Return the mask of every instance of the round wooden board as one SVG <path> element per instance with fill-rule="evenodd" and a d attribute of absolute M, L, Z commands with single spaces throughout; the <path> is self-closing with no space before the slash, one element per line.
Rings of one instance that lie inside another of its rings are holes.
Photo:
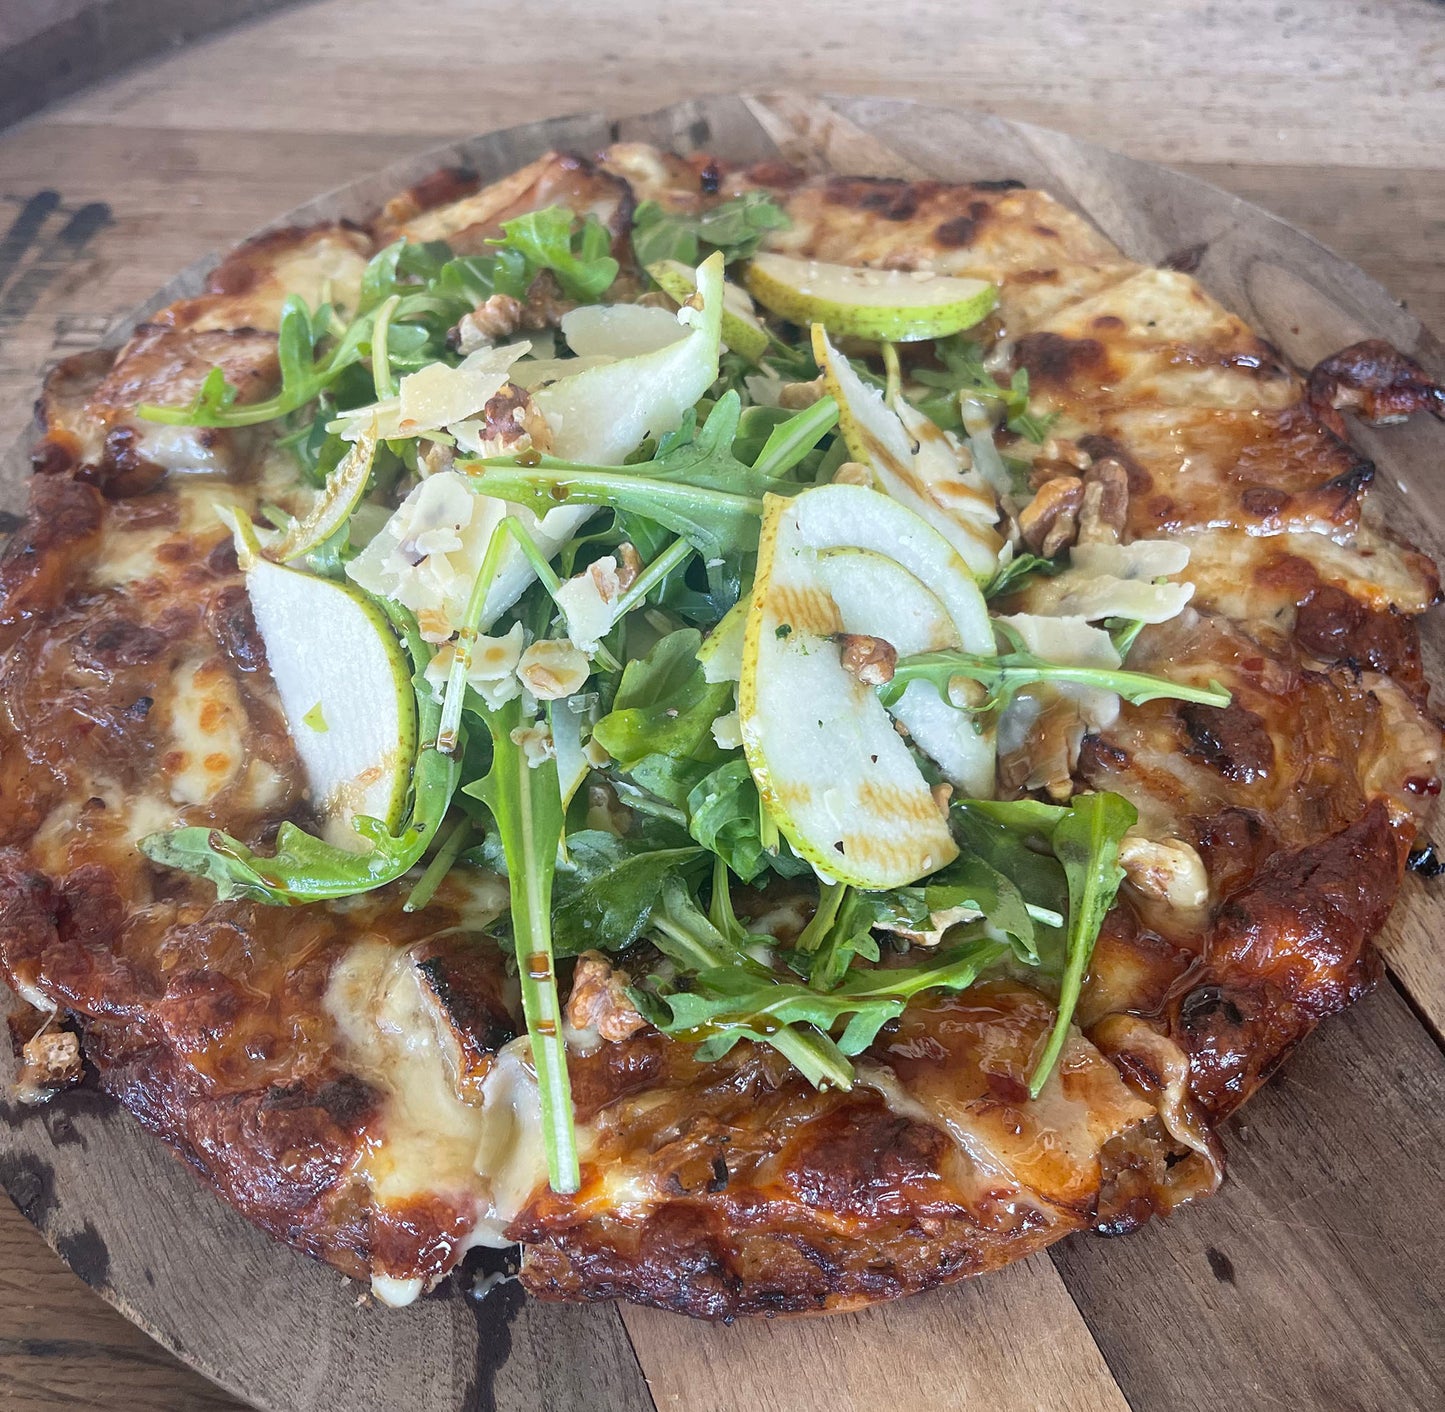
<path fill-rule="evenodd" d="M 277 1412 L 476 1409 L 859 1408 L 877 1405 L 901 1368 L 917 1383 L 914 1408 L 1163 1407 L 1182 1401 L 1393 1408 L 1431 1406 L 1443 1378 L 1445 1237 L 1422 1185 L 1445 1140 L 1445 1064 L 1429 1033 L 1445 1019 L 1445 964 L 1433 935 L 1445 931 L 1442 904 L 1411 882 L 1383 940 L 1396 984 L 1325 1027 L 1233 1128 L 1234 1179 L 1214 1201 L 1117 1243 L 1077 1239 L 998 1276 L 892 1307 L 827 1321 L 711 1329 L 646 1311 L 551 1306 L 525 1300 L 509 1285 L 477 1304 L 450 1287 L 400 1313 L 358 1301 L 359 1287 L 271 1242 L 232 1213 L 123 1111 L 82 1091 L 33 1112 L 8 1106 L 0 1133 L 0 1183 L 81 1277 L 186 1362 L 257 1405 Z M 957 180 L 1010 177 L 1047 189 L 1084 212 L 1134 258 L 1187 264 L 1210 290 L 1302 366 L 1357 338 L 1383 336 L 1442 376 L 1440 345 L 1366 275 L 1266 212 L 1187 177 L 1046 130 L 955 110 L 891 100 L 728 97 L 700 100 L 616 124 L 591 115 L 532 124 L 434 150 L 288 213 L 278 224 L 367 214 L 395 190 L 436 167 L 459 162 L 495 179 L 551 147 L 591 150 L 619 137 L 743 159 L 782 154 L 804 166 Z M 1438 557 L 1445 557 L 1445 503 L 1431 476 L 1445 455 L 1445 430 L 1426 421 L 1383 431 L 1358 429 L 1395 523 Z M 114 343 L 147 311 L 197 287 L 206 265 L 188 270 L 107 337 Z M 18 508 L 26 465 L 23 444 L 0 467 L 5 504 Z M 1445 629 L 1433 621 L 1426 630 L 1427 669 L 1445 682 Z"/>

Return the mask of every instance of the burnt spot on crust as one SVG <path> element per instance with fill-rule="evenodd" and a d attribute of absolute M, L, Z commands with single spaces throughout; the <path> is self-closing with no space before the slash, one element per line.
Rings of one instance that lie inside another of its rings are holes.
<path fill-rule="evenodd" d="M 167 637 L 153 628 L 119 617 L 110 617 L 84 628 L 74 641 L 73 656 L 77 665 L 92 671 L 109 673 L 119 669 L 152 663 L 167 647 Z"/>
<path fill-rule="evenodd" d="M 1268 776 L 1274 763 L 1274 747 L 1267 725 L 1256 713 L 1235 702 L 1225 707 L 1214 707 L 1192 703 L 1181 706 L 1178 712 L 1186 737 L 1186 753 L 1214 769 L 1233 782 L 1247 784 Z"/>
<path fill-rule="evenodd" d="M 1016 347 L 1016 364 L 1028 371 L 1031 387 L 1063 389 L 1076 377 L 1101 378 L 1108 364 L 1107 349 L 1095 339 L 1071 339 L 1050 331 L 1039 331 L 1023 335 Z"/>
<path fill-rule="evenodd" d="M 1380 611 L 1369 608 L 1342 589 L 1332 585 L 1322 585 L 1314 589 L 1299 606 L 1294 629 L 1295 640 L 1307 654 L 1328 665 L 1342 666 L 1352 671 L 1368 670 L 1390 674 L 1422 702 L 1427 690 L 1422 667 L 1419 631 L 1414 620 L 1391 609 Z"/>
<path fill-rule="evenodd" d="M 840 1109 L 810 1127 L 805 1143 L 791 1155 L 788 1177 L 794 1193 L 805 1206 L 845 1216 L 852 1215 L 873 1219 L 886 1215 L 899 1215 L 917 1206 L 938 1183 L 937 1171 L 950 1141 L 939 1129 L 891 1113 L 881 1105 L 870 1110 Z"/>
<path fill-rule="evenodd" d="M 975 201 L 970 204 L 966 213 L 942 222 L 934 231 L 934 238 L 940 247 L 947 249 L 963 247 L 972 244 L 976 238 L 981 225 L 988 217 L 992 209 L 989 203 L 984 201 Z"/>
<path fill-rule="evenodd" d="M 1365 420 L 1377 424 L 1403 420 L 1418 411 L 1425 410 L 1438 418 L 1445 418 L 1445 389 L 1418 364 L 1385 340 L 1360 341 L 1319 362 L 1308 376 L 1307 399 L 1316 416 L 1342 439 L 1347 434 L 1340 410 L 1353 410 Z"/>
<path fill-rule="evenodd" d="M 1239 807 L 1228 807 L 1209 817 L 1192 821 L 1194 845 L 1206 867 L 1215 897 L 1227 897 L 1252 878 L 1263 863 L 1278 847 L 1278 837 L 1263 815 L 1255 810 Z"/>
<path fill-rule="evenodd" d="M 99 536 L 102 518 L 101 496 L 95 489 L 64 476 L 35 476 L 31 478 L 29 515 L 0 558 L 0 624 L 10 624 L 57 606 L 63 596 L 74 571 L 74 562 Z"/>
<path fill-rule="evenodd" d="M 252 673 L 260 670 L 267 665 L 266 649 L 255 620 L 249 595 L 243 585 L 235 584 L 223 589 L 213 597 L 206 609 L 206 623 L 212 634 L 232 664 L 241 672 Z M 232 547 L 228 539 L 225 547 Z"/>
<path fill-rule="evenodd" d="M 1403 869 L 1407 845 L 1392 830 L 1384 804 L 1376 801 L 1347 828 L 1303 848 L 1270 856 L 1246 886 L 1221 905 L 1205 947 L 1203 972 L 1195 974 L 1176 1006 L 1174 1030 L 1191 1058 L 1193 1091 L 1216 1118 L 1243 1102 L 1319 1019 L 1352 1003 L 1375 983 L 1379 964 L 1367 942 L 1387 916 Z"/>
<path fill-rule="evenodd" d="M 461 167 L 445 167 L 421 179 L 386 203 L 379 217 L 378 224 L 388 228 L 404 224 L 422 213 L 447 205 L 473 194 L 480 187 L 477 173 Z"/>
<path fill-rule="evenodd" d="M 900 222 L 909 220 L 916 215 L 921 205 L 942 190 L 937 182 L 911 182 L 893 178 L 840 176 L 828 179 L 825 185 L 825 200 L 830 204 L 870 213 L 888 221 Z"/>

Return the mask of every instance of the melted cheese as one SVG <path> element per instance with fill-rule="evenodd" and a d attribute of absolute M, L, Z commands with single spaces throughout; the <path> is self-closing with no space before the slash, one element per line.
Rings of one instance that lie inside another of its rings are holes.
<path fill-rule="evenodd" d="M 458 1096 L 457 1077 L 447 1056 L 450 1051 L 409 953 L 375 937 L 364 937 L 335 967 L 324 1003 L 335 1024 L 345 1062 L 384 1095 L 379 1117 L 374 1121 L 358 1163 L 378 1205 L 400 1205 L 419 1197 L 438 1196 L 473 1214 L 475 1223 L 463 1245 L 507 1246 L 506 1230 L 546 1179 L 539 1095 L 525 1037 L 502 1047 L 482 1083 L 482 1102 L 469 1103 Z M 422 1291 L 422 1281 L 380 1273 L 372 1282 L 378 1297 L 389 1303 L 406 1303 Z M 577 1136 L 585 1157 L 592 1135 L 580 1127 Z"/>
<path fill-rule="evenodd" d="M 169 748 L 161 760 L 171 798 L 180 805 L 205 805 L 237 778 L 247 758 L 246 739 L 247 717 L 232 676 L 220 658 L 191 658 L 182 663 L 173 673 L 163 697 Z"/>

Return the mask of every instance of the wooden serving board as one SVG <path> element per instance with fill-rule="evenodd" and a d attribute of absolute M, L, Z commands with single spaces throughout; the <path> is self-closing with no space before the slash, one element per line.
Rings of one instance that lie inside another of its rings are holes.
<path fill-rule="evenodd" d="M 964 1285 L 850 1316 L 708 1327 L 649 1310 L 541 1305 L 506 1284 L 478 1303 L 452 1286 L 400 1313 L 358 1299 L 359 1287 L 269 1241 L 224 1207 L 162 1146 L 106 1100 L 80 1091 L 35 1112 L 6 1107 L 0 1134 L 0 1183 L 80 1276 L 179 1357 L 256 1406 L 281 1412 L 403 1408 L 421 1412 L 650 1412 L 860 1412 L 901 1403 L 916 1411 L 1062 1409 L 1157 1412 L 1184 1406 L 1314 1407 L 1386 1412 L 1440 1407 L 1445 1379 L 1445 1253 L 1439 1154 L 1445 1147 L 1445 1060 L 1436 1039 L 1445 1019 L 1445 889 L 1410 881 L 1382 942 L 1392 974 L 1378 992 L 1311 1038 L 1226 1133 L 1232 1178 L 1216 1198 L 1119 1241 L 1077 1236 L 1018 1266 Z M 706 99 L 614 124 L 594 115 L 528 125 L 433 151 L 287 214 L 285 222 L 365 213 L 413 177 L 455 161 L 495 178 L 555 145 L 590 150 L 620 136 L 747 159 L 780 153 L 804 165 L 862 173 L 1016 179 L 1048 189 L 1088 215 L 1129 254 L 1146 261 L 1185 256 L 1208 288 L 1302 365 L 1362 336 L 1383 336 L 1443 375 L 1442 348 L 1370 278 L 1273 216 L 1200 182 L 1040 128 L 905 101 L 745 97 Z M 1397 525 L 1445 559 L 1445 500 L 1436 479 L 1445 456 L 1445 427 L 1423 422 L 1359 434 Z M 18 506 L 26 463 L 20 447 L 0 466 L 0 505 Z M 1426 624 L 1428 671 L 1445 684 L 1445 623 Z M 205 265 L 170 284 L 147 308 L 194 287 Z"/>

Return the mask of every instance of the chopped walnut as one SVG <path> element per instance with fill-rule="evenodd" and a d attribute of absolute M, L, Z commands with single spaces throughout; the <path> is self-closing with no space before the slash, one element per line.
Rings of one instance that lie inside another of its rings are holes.
<path fill-rule="evenodd" d="M 872 486 L 872 475 L 868 467 L 859 462 L 850 460 L 840 463 L 832 477 L 833 483 L 868 487 Z"/>
<path fill-rule="evenodd" d="M 1125 526 L 1128 510 L 1129 490 L 1127 469 L 1118 459 L 1107 457 L 1098 461 L 1086 472 L 1084 494 L 1078 516 L 1078 543 L 1117 542 Z"/>
<path fill-rule="evenodd" d="M 516 670 L 523 685 L 539 700 L 555 700 L 569 696 L 581 689 L 591 671 L 588 657 L 569 642 L 555 639 L 544 639 L 534 643 L 521 654 Z"/>
<path fill-rule="evenodd" d="M 616 570 L 617 586 L 620 592 L 625 593 L 634 583 L 644 567 L 641 558 L 636 549 L 630 542 L 624 542 L 618 546 L 617 553 L 620 563 Z"/>
<path fill-rule="evenodd" d="M 1064 438 L 1050 436 L 1041 444 L 1035 466 L 1045 466 L 1051 463 L 1061 464 L 1077 470 L 1085 470 L 1090 466 L 1092 458 L 1074 441 Z"/>
<path fill-rule="evenodd" d="M 809 382 L 787 382 L 778 390 L 778 406 L 785 410 L 800 411 L 812 406 L 825 395 L 824 377 L 820 376 Z"/>
<path fill-rule="evenodd" d="M 450 469 L 456 456 L 453 447 L 429 440 L 424 440 L 419 443 L 419 453 L 418 457 L 419 467 L 423 475 L 428 477 Z"/>
<path fill-rule="evenodd" d="M 835 639 L 841 649 L 842 666 L 864 684 L 871 686 L 883 685 L 892 680 L 897 661 L 897 650 L 884 639 L 868 635 L 841 633 Z"/>
<path fill-rule="evenodd" d="M 555 745 L 550 729 L 544 724 L 539 723 L 528 727 L 517 727 L 510 734 L 510 738 L 521 750 L 530 768 L 538 768 L 547 760 L 555 756 Z"/>
<path fill-rule="evenodd" d="M 551 271 L 543 270 L 537 275 L 522 301 L 505 294 L 495 294 L 460 319 L 448 338 L 458 352 L 467 355 L 522 330 L 538 330 L 559 324 L 561 316 L 577 306 L 575 302 L 565 298 Z"/>
<path fill-rule="evenodd" d="M 83 1069 L 78 1036 L 69 1030 L 44 1030 L 25 1044 L 22 1050 L 22 1068 L 19 1077 L 18 1092 L 32 1102 L 43 1102 L 56 1091 L 70 1086 L 79 1081 Z"/>
<path fill-rule="evenodd" d="M 593 1028 L 604 1041 L 616 1043 L 625 1040 L 647 1024 L 626 996 L 626 989 L 631 979 L 627 972 L 616 969 L 598 952 L 588 950 L 578 957 L 573 977 L 572 990 L 567 1005 L 567 1021 L 577 1029 Z"/>
<path fill-rule="evenodd" d="M 1128 882 L 1140 893 L 1181 909 L 1202 907 L 1210 897 L 1208 877 L 1200 856 L 1192 846 L 1178 839 L 1156 840 L 1130 835 L 1122 839 L 1119 847 L 1118 862 L 1125 871 Z"/>
<path fill-rule="evenodd" d="M 509 451 L 530 448 L 544 453 L 551 450 L 552 442 L 550 429 L 526 390 L 508 382 L 500 391 L 487 401 L 483 410 L 483 435 L 485 440 Z"/>
<path fill-rule="evenodd" d="M 456 326 L 453 340 L 459 354 L 468 355 L 511 335 L 523 327 L 525 312 L 522 302 L 513 296 L 501 293 L 491 296 L 469 313 L 463 315 Z"/>
<path fill-rule="evenodd" d="M 1074 540 L 1078 527 L 1077 517 L 1084 499 L 1084 483 L 1078 476 L 1064 475 L 1046 481 L 1039 489 L 1032 500 L 1020 511 L 1018 518 L 1020 533 L 1032 551 L 1051 558 Z"/>

